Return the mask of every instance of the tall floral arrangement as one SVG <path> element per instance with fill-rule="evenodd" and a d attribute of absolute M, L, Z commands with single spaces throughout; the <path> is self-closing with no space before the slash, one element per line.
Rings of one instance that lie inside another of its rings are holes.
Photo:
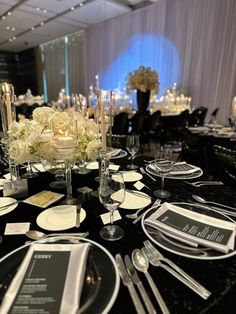
<path fill-rule="evenodd" d="M 130 89 L 135 90 L 140 90 L 143 92 L 145 92 L 149 90 L 154 92 L 157 93 L 159 92 L 159 84 L 160 86 L 159 80 L 159 76 L 157 72 L 149 67 L 140 66 L 140 67 L 132 72 L 128 73 L 127 81 L 127 85 Z"/>
<path fill-rule="evenodd" d="M 73 151 L 73 159 L 75 160 L 85 156 L 89 159 L 94 160 L 97 158 L 97 152 L 100 147 L 100 140 L 97 139 L 98 130 L 97 129 L 97 125 L 93 120 L 83 116 L 72 109 L 67 112 L 59 112 L 49 107 L 38 107 L 33 112 L 33 120 L 23 120 L 19 122 L 13 121 L 9 127 L 8 136 L 9 157 L 14 160 L 16 164 L 19 164 L 28 161 L 44 159 L 51 160 L 58 158 L 54 143 L 54 140 L 60 136 L 60 133 L 66 134 L 71 127 L 71 121 L 75 122 L 76 128 L 75 130 L 77 138 L 75 148 Z"/>

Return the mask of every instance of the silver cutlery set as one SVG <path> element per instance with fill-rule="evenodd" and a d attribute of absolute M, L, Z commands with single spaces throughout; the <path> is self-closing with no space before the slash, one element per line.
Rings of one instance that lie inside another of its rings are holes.
<path fill-rule="evenodd" d="M 166 304 L 153 279 L 148 271 L 149 263 L 154 266 L 161 267 L 175 277 L 205 300 L 211 295 L 211 292 L 204 287 L 198 282 L 172 261 L 164 257 L 152 244 L 149 240 L 145 240 L 143 249 L 134 249 L 131 255 L 131 259 L 127 254 L 123 260 L 120 254 L 116 254 L 115 259 L 123 283 L 128 289 L 135 308 L 138 314 L 147 312 L 152 314 L 157 313 L 156 309 L 147 293 L 143 284 L 136 270 L 144 274 L 149 284 L 162 313 L 166 314 L 170 313 Z"/>

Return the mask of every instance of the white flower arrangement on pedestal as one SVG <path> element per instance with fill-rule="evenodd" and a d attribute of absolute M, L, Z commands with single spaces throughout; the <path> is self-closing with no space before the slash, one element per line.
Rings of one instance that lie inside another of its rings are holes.
<path fill-rule="evenodd" d="M 160 84 L 159 81 L 159 76 L 157 72 L 149 67 L 140 66 L 140 67 L 132 72 L 129 72 L 127 78 L 127 85 L 130 89 L 135 90 L 139 90 L 143 92 L 145 92 L 149 90 L 158 93 Z"/>
<path fill-rule="evenodd" d="M 82 156 L 86 156 L 88 160 L 95 160 L 99 149 L 101 145 L 100 141 L 97 137 L 98 131 L 98 127 L 94 120 L 84 117 L 78 112 L 71 109 L 67 112 L 59 112 L 49 107 L 38 107 L 33 112 L 33 120 L 23 120 L 19 122 L 13 121 L 9 127 L 8 136 L 9 157 L 17 164 L 19 164 L 35 160 L 45 159 L 50 160 L 57 159 L 57 151 L 55 148 L 55 139 L 59 137 L 67 136 L 71 131 L 72 126 L 77 126 L 72 130 L 76 140 L 76 144 L 73 151 L 73 160 L 79 160 Z"/>

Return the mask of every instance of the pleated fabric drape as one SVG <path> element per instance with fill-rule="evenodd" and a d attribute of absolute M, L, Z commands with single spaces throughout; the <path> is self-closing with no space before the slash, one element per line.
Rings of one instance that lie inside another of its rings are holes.
<path fill-rule="evenodd" d="M 208 116 L 215 108 L 220 107 L 217 118 L 219 122 L 226 123 L 231 111 L 232 100 L 236 93 L 236 14 L 236 0 L 161 0 L 154 4 L 99 24 L 86 30 L 85 37 L 85 89 L 88 90 L 89 85 L 93 82 L 96 72 L 100 74 L 102 88 L 116 88 L 119 82 L 125 79 L 127 73 L 143 64 L 150 65 L 160 73 L 161 93 L 176 82 L 180 88 L 186 90 L 192 98 L 193 107 L 204 106 L 208 108 Z"/>

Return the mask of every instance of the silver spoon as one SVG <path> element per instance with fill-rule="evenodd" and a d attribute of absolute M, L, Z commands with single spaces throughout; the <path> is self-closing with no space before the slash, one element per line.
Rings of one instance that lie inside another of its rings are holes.
<path fill-rule="evenodd" d="M 87 237 L 89 233 L 88 232 L 80 233 L 56 233 L 46 234 L 40 231 L 34 230 L 30 230 L 26 232 L 25 235 L 31 239 L 36 240 L 44 239 L 44 238 L 56 236 L 74 236 Z"/>
<path fill-rule="evenodd" d="M 236 211 L 236 208 L 235 208 L 222 204 L 210 201 L 208 201 L 201 197 L 196 195 L 192 195 L 192 198 L 198 202 L 205 204 L 210 204 L 215 205 L 219 207 L 229 209 L 235 211 Z"/>
<path fill-rule="evenodd" d="M 140 250 L 139 249 L 135 249 L 132 253 L 132 261 L 136 269 L 140 271 L 141 272 L 143 272 L 146 277 L 151 288 L 160 307 L 162 311 L 162 313 L 167 314 L 169 313 L 169 311 L 156 285 L 148 271 L 149 263 L 147 258 L 144 253 Z"/>

